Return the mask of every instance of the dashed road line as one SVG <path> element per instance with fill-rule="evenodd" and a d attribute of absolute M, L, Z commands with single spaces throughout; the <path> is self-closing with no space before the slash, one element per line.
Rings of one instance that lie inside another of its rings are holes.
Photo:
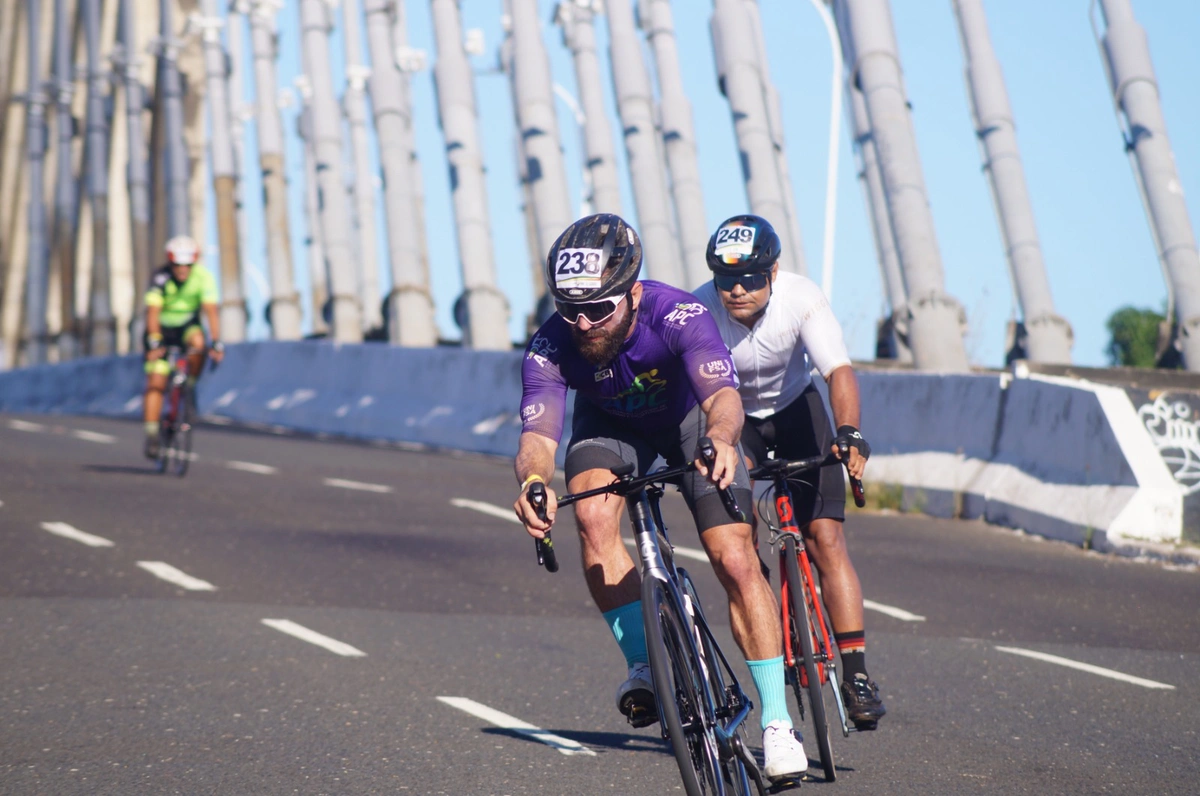
<path fill-rule="evenodd" d="M 215 591 L 216 587 L 211 583 L 191 576 L 164 562 L 158 561 L 138 561 L 137 566 L 164 580 L 187 590 L 198 591 Z"/>
<path fill-rule="evenodd" d="M 922 622 L 926 621 L 926 617 L 912 613 L 903 609 L 864 599 L 863 604 L 864 608 L 885 614 L 901 621 L 914 622 Z"/>
<path fill-rule="evenodd" d="M 452 498 L 449 503 L 457 507 L 470 509 L 491 516 L 518 524 L 522 524 L 511 508 L 506 509 L 496 505 L 480 501 L 462 498 Z"/>
<path fill-rule="evenodd" d="M 321 647 L 338 655 L 349 657 L 364 657 L 366 653 L 350 645 L 319 633 L 289 620 L 283 619 L 261 619 L 262 623 L 272 628 L 284 633 Z"/>
<path fill-rule="evenodd" d="M 235 470 L 266 475 L 276 474 L 278 471 L 277 467 L 257 463 L 232 460 L 226 462 L 227 468 Z"/>
<path fill-rule="evenodd" d="M 71 539 L 92 547 L 114 547 L 114 541 L 84 532 L 64 522 L 42 522 L 40 527 L 47 532 L 65 538 Z"/>
<path fill-rule="evenodd" d="M 384 494 L 393 492 L 393 487 L 389 485 L 374 484 L 334 478 L 325 478 L 323 482 L 326 486 Z"/>
<path fill-rule="evenodd" d="M 536 726 L 472 700 L 460 697 L 438 696 L 437 700 L 504 729 L 510 730 L 548 745 L 565 755 L 597 755 L 594 751 L 572 740 L 551 733 Z"/>
<path fill-rule="evenodd" d="M 29 432 L 41 432 L 46 430 L 45 426 L 38 423 L 25 421 L 17 419 L 10 419 L 7 424 L 10 429 Z"/>
<path fill-rule="evenodd" d="M 1086 672 L 1152 689 L 1174 690 L 1175 686 L 1126 674 L 1121 672 L 1049 654 L 1021 648 L 1002 646 L 995 646 L 996 650 L 1042 661 Z"/>
<path fill-rule="evenodd" d="M 103 433 L 80 429 L 69 431 L 70 436 L 83 440 L 103 444 L 112 444 L 118 440 L 115 436 Z"/>

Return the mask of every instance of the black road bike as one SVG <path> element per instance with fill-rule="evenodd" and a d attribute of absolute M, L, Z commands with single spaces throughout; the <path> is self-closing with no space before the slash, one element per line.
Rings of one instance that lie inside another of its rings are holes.
<path fill-rule="evenodd" d="M 593 496 L 611 494 L 624 497 L 631 522 L 640 564 L 643 618 L 663 737 L 670 741 L 688 796 L 707 794 L 765 794 L 769 792 L 761 772 L 744 739 L 746 720 L 753 708 L 709 628 L 693 580 L 685 569 L 676 565 L 659 504 L 666 484 L 679 484 L 684 475 L 694 470 L 694 463 L 634 477 L 632 463 L 611 469 L 616 480 L 610 485 L 558 498 L 559 507 Z M 539 563 L 552 572 L 558 569 L 550 534 L 536 544 Z M 543 483 L 533 483 L 529 489 L 529 500 L 544 518 L 547 495 Z M 726 509 L 736 521 L 747 521 L 730 490 L 721 490 Z M 700 439 L 700 449 L 707 462 L 716 454 L 709 438 Z"/>

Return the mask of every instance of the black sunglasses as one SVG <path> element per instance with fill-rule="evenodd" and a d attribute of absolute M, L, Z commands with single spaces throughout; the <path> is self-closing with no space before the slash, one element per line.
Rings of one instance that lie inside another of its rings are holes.
<path fill-rule="evenodd" d="M 770 275 L 769 271 L 751 273 L 735 275 L 719 274 L 714 275 L 714 282 L 717 288 L 724 292 L 731 292 L 735 286 L 740 284 L 746 292 L 760 291 L 770 283 Z"/>
<path fill-rule="evenodd" d="M 621 302 L 626 297 L 623 295 L 618 297 L 610 297 L 591 302 L 572 304 L 562 302 L 555 300 L 555 305 L 558 312 L 567 322 L 573 325 L 578 324 L 580 317 L 584 317 L 594 326 L 602 323 L 615 314 Z"/>

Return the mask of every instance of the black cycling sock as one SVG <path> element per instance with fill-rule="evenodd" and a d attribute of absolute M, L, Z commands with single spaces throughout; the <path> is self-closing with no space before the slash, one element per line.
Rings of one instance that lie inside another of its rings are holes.
<path fill-rule="evenodd" d="M 866 678 L 867 674 L 865 663 L 865 631 L 861 630 L 835 634 L 835 640 L 839 648 L 843 667 L 843 681 L 848 682 L 852 681 L 856 675 L 861 674 Z"/>

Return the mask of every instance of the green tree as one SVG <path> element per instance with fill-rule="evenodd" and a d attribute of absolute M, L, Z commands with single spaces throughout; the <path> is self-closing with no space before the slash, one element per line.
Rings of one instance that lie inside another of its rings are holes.
<path fill-rule="evenodd" d="M 1110 365 L 1152 368 L 1156 366 L 1156 351 L 1158 342 L 1159 326 L 1165 319 L 1165 315 L 1150 309 L 1140 309 L 1130 306 L 1125 306 L 1115 311 L 1109 318 L 1106 325 L 1111 337 L 1106 350 Z"/>

